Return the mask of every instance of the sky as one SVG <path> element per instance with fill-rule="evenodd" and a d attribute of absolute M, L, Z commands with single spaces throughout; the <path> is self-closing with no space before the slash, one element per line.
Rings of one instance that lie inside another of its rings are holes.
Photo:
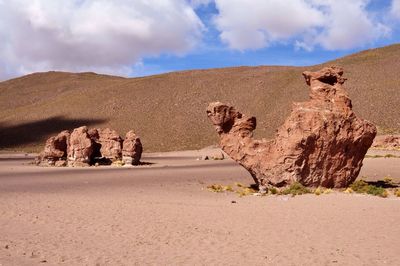
<path fill-rule="evenodd" d="M 182 70 L 227 67 L 233 66 L 280 65 L 290 65 L 301 66 L 317 64 L 363 50 L 400 42 L 400 0 L 67 0 L 0 0 L 0 81 L 34 72 L 50 71 L 93 72 L 131 77 L 142 76 Z"/>

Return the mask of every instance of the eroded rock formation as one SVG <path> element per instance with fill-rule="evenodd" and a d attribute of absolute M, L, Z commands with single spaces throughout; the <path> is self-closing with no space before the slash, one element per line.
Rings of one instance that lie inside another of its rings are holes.
<path fill-rule="evenodd" d="M 131 130 L 127 134 L 124 142 L 116 131 L 108 128 L 102 129 L 89 129 L 85 126 L 74 129 L 70 135 L 69 131 L 64 131 L 54 137 L 49 138 L 46 142 L 45 148 L 36 159 L 36 164 L 43 166 L 66 166 L 68 162 L 68 166 L 87 166 L 95 164 L 108 164 L 115 163 L 119 165 L 122 163 L 123 148 L 122 143 L 124 143 L 124 162 L 130 165 L 136 165 L 140 163 L 141 156 L 143 148 L 139 138 Z"/>
<path fill-rule="evenodd" d="M 61 131 L 57 136 L 51 137 L 46 141 L 44 150 L 42 151 L 37 159 L 37 163 L 46 166 L 65 166 L 67 163 L 67 151 L 70 134 L 70 131 Z"/>
<path fill-rule="evenodd" d="M 73 130 L 72 134 L 71 132 L 68 148 L 68 165 L 73 166 L 89 166 L 91 162 L 92 155 L 94 150 L 93 142 L 89 136 L 87 126 L 83 126 Z"/>
<path fill-rule="evenodd" d="M 132 130 L 128 132 L 127 133 L 125 139 L 123 142 L 123 146 L 122 153 L 124 163 L 128 165 L 138 165 L 140 162 L 141 156 L 143 149 L 140 139 Z"/>
<path fill-rule="evenodd" d="M 373 144 L 372 145 L 373 148 L 382 149 L 393 150 L 400 149 L 400 135 L 380 135 L 382 136 L 377 136 L 374 140 Z"/>
<path fill-rule="evenodd" d="M 346 187 L 356 179 L 361 168 L 363 159 L 376 134 L 376 127 L 368 121 L 358 118 L 352 110 L 351 101 L 343 87 L 345 80 L 342 69 L 337 67 L 328 67 L 316 72 L 303 72 L 306 82 L 311 87 L 310 100 L 306 102 L 294 103 L 291 113 L 282 126 L 278 130 L 274 140 L 259 140 L 253 139 L 253 131 L 256 127 L 256 118 L 243 115 L 233 107 L 219 102 L 211 103 L 207 109 L 207 113 L 220 137 L 220 146 L 229 156 L 248 170 L 261 190 L 265 190 L 270 186 L 281 187 L 289 185 L 295 182 L 299 182 L 305 186 L 337 188 Z"/>
<path fill-rule="evenodd" d="M 99 150 L 100 156 L 111 162 L 114 162 L 122 159 L 122 139 L 118 133 L 114 130 L 107 128 L 103 129 L 99 129 L 93 130 L 98 134 L 92 134 L 92 141 L 96 142 L 96 146 Z"/>

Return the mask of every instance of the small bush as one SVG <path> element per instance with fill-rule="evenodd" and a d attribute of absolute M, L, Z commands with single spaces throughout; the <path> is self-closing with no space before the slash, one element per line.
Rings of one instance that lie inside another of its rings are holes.
<path fill-rule="evenodd" d="M 294 183 L 284 190 L 282 192 L 283 195 L 287 195 L 290 194 L 293 196 L 300 195 L 304 194 L 311 193 L 311 191 L 298 182 L 296 182 Z"/>
<path fill-rule="evenodd" d="M 212 192 L 218 193 L 225 192 L 234 192 L 240 196 L 241 197 L 251 195 L 253 195 L 259 191 L 253 187 L 247 187 L 244 185 L 240 183 L 234 183 L 234 184 L 237 188 L 234 189 L 231 185 L 226 185 L 214 184 L 207 186 L 207 189 Z"/>
<path fill-rule="evenodd" d="M 116 160 L 118 161 L 114 161 L 112 164 L 112 166 L 121 167 L 125 165 L 124 161 L 120 160 Z"/>
<path fill-rule="evenodd" d="M 345 191 L 344 189 L 344 193 L 345 193 L 349 194 L 354 193 L 353 189 L 349 187 L 349 189 L 348 187 Z"/>
<path fill-rule="evenodd" d="M 245 187 L 242 183 L 236 182 L 233 184 L 238 187 Z"/>
<path fill-rule="evenodd" d="M 250 187 L 247 187 L 239 189 L 235 192 L 241 197 L 245 196 L 254 195 L 256 193 L 258 193 L 258 191 Z"/>
<path fill-rule="evenodd" d="M 358 193 L 367 194 L 383 197 L 387 197 L 388 195 L 387 191 L 384 188 L 368 184 L 368 183 L 363 180 L 358 180 L 351 184 L 350 187 L 354 192 Z"/>
<path fill-rule="evenodd" d="M 318 188 L 314 190 L 314 194 L 318 196 L 322 194 L 321 193 L 324 191 L 319 187 Z"/>
<path fill-rule="evenodd" d="M 207 186 L 207 189 L 212 192 L 218 193 L 228 191 L 228 192 L 232 192 L 234 191 L 232 187 L 228 185 L 229 186 L 226 186 L 218 184 L 213 184 L 209 186 Z"/>
<path fill-rule="evenodd" d="M 273 187 L 269 188 L 269 193 L 273 195 L 279 194 L 279 192 L 277 188 Z"/>
<path fill-rule="evenodd" d="M 392 185 L 393 183 L 393 178 L 389 176 L 385 176 L 383 179 L 383 182 L 389 185 Z"/>

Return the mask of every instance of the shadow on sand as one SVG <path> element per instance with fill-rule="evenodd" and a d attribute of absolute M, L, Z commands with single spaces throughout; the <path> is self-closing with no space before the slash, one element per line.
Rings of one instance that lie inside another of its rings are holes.
<path fill-rule="evenodd" d="M 399 188 L 400 183 L 393 183 L 382 180 L 377 180 L 379 181 L 367 181 L 365 182 L 369 185 L 372 185 L 378 187 L 385 188 L 383 189 L 392 188 Z"/>
<path fill-rule="evenodd" d="M 68 119 L 61 116 L 55 116 L 42 120 L 25 123 L 9 126 L 0 123 L 0 149 L 12 148 L 28 144 L 43 143 L 43 146 L 47 138 L 52 135 L 55 135 L 63 130 L 70 130 L 84 125 L 88 126 L 103 123 L 107 121 L 104 119 Z"/>

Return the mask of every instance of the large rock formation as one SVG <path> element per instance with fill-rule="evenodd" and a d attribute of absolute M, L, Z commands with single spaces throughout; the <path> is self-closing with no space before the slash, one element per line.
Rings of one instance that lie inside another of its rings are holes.
<path fill-rule="evenodd" d="M 94 149 L 93 141 L 89 137 L 87 126 L 83 126 L 78 128 L 74 129 L 70 136 L 70 139 L 68 147 L 68 165 L 73 166 L 90 166 L 92 156 Z"/>
<path fill-rule="evenodd" d="M 67 161 L 67 151 L 70 134 L 70 131 L 63 131 L 56 136 L 51 137 L 46 141 L 44 150 L 40 154 L 38 158 L 36 159 L 36 163 L 45 166 L 65 166 Z"/>
<path fill-rule="evenodd" d="M 92 140 L 95 144 L 94 157 L 101 157 L 111 162 L 114 162 L 122 159 L 122 139 L 118 133 L 114 130 L 107 128 L 103 129 L 93 129 L 89 130 L 89 135 Z"/>
<path fill-rule="evenodd" d="M 129 131 L 126 135 L 125 141 L 120 137 L 116 131 L 108 128 L 102 129 L 92 129 L 88 130 L 86 126 L 75 128 L 71 134 L 67 131 L 63 131 L 55 137 L 49 138 L 46 142 L 45 148 L 35 160 L 36 164 L 43 166 L 66 166 L 68 161 L 68 166 L 87 166 L 95 164 L 108 164 L 115 163 L 118 165 L 122 163 L 122 154 L 124 154 L 124 160 L 126 164 L 133 165 L 139 165 L 143 148 L 139 138 L 135 135 L 133 131 Z M 121 144 L 124 143 L 124 151 Z"/>
<path fill-rule="evenodd" d="M 374 125 L 367 121 L 357 117 L 352 110 L 351 101 L 343 87 L 345 80 L 342 76 L 343 72 L 341 68 L 329 67 L 316 72 L 303 72 L 306 82 L 311 87 L 310 98 L 309 102 L 294 103 L 291 114 L 278 130 L 275 139 L 268 141 L 264 139 L 260 140 L 253 139 L 252 132 L 256 127 L 256 118 L 243 115 L 233 107 L 219 102 L 211 103 L 207 109 L 208 116 L 214 125 L 220 137 L 220 146 L 227 154 L 249 171 L 261 190 L 265 190 L 270 186 L 283 187 L 299 181 L 304 186 L 338 188 L 346 187 L 356 179 L 362 165 L 362 161 L 376 134 L 376 129 Z"/>
<path fill-rule="evenodd" d="M 140 139 L 132 130 L 128 132 L 127 133 L 125 139 L 123 142 L 123 147 L 122 152 L 123 160 L 126 165 L 136 165 L 140 163 L 141 156 L 143 149 Z"/>

